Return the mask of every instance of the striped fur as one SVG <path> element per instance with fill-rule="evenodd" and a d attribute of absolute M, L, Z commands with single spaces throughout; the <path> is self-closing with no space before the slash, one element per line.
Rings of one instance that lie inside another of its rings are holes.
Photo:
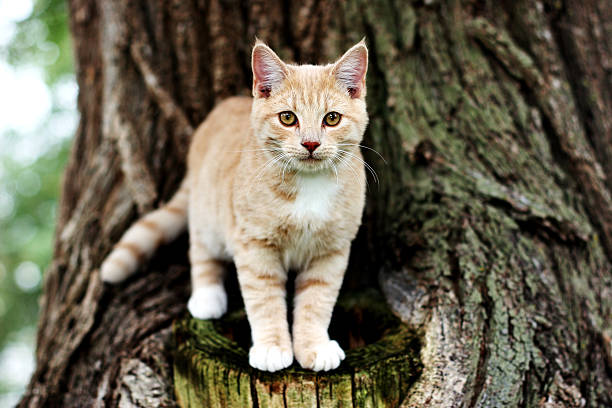
<path fill-rule="evenodd" d="M 351 245 L 359 227 L 365 200 L 365 168 L 359 148 L 368 120 L 365 101 L 365 78 L 368 51 L 362 42 L 354 46 L 336 63 L 323 66 L 285 64 L 264 44 L 256 43 L 252 57 L 254 77 L 253 98 L 240 97 L 230 98 L 219 104 L 195 132 L 187 159 L 187 178 L 180 190 L 166 206 L 143 217 L 128 230 L 102 266 L 102 278 L 108 282 L 118 282 L 129 276 L 159 245 L 172 239 L 185 227 L 188 213 L 192 291 L 187 307 L 194 318 L 219 318 L 227 310 L 227 298 L 223 283 L 225 262 L 234 260 L 251 330 L 253 345 L 249 352 L 249 363 L 260 370 L 275 371 L 288 367 L 295 357 L 302 367 L 319 371 L 337 368 L 345 353 L 327 334 L 331 315 L 343 278 Z M 286 284 L 288 269 L 297 269 L 292 328 L 287 319 Z M 298 120 L 294 127 L 279 122 L 279 112 L 292 111 Z M 341 121 L 333 126 L 324 125 L 323 118 L 331 111 L 341 114 Z M 305 148 L 303 141 L 321 143 L 313 152 Z"/>
<path fill-rule="evenodd" d="M 131 226 L 124 234 L 104 261 L 100 270 L 102 280 L 111 283 L 117 283 L 126 279 L 136 271 L 140 264 L 149 259 L 160 245 L 172 241 L 185 229 L 187 222 L 187 210 L 189 194 L 189 188 L 185 181 L 166 205 L 145 215 Z"/>

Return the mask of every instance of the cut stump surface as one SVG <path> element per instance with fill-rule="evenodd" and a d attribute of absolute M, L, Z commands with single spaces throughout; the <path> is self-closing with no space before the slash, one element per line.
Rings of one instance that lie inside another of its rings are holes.
<path fill-rule="evenodd" d="M 330 336 L 338 341 L 346 352 L 346 358 L 338 369 L 328 372 L 315 372 L 304 370 L 296 363 L 287 369 L 276 373 L 263 372 L 248 366 L 248 349 L 250 345 L 250 331 L 244 310 L 235 311 L 220 320 L 202 321 L 187 317 L 175 322 L 176 355 L 174 361 L 174 380 L 177 399 L 181 407 L 398 407 L 421 372 L 419 357 L 420 341 L 417 333 L 400 322 L 389 310 L 382 299 L 370 293 L 343 299 L 336 306 L 330 327 Z"/>

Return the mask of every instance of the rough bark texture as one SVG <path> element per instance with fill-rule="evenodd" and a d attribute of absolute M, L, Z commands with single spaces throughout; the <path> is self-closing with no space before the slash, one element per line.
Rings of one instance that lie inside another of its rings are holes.
<path fill-rule="evenodd" d="M 532 406 L 553 407 L 612 406 L 612 273 L 612 43 L 612 10 L 606 0 L 411 1 L 387 0 L 307 1 L 165 0 L 70 0 L 70 20 L 75 39 L 81 120 L 65 177 L 53 264 L 46 275 L 38 337 L 37 368 L 20 406 L 166 406 L 173 405 L 171 323 L 184 314 L 189 289 L 186 236 L 161 250 L 144 272 L 117 289 L 101 285 L 96 267 L 134 218 L 169 198 L 184 173 L 184 156 L 191 132 L 217 102 L 231 94 L 247 94 L 250 87 L 249 51 L 256 35 L 270 44 L 283 58 L 303 62 L 327 62 L 365 35 L 369 46 L 368 101 L 371 120 L 365 143 L 381 152 L 388 164 L 366 151 L 366 156 L 379 171 L 381 185 L 371 185 L 364 225 L 356 243 L 344 289 L 379 284 L 393 310 L 406 324 L 422 332 L 422 374 L 403 400 L 403 407 L 471 407 Z"/>

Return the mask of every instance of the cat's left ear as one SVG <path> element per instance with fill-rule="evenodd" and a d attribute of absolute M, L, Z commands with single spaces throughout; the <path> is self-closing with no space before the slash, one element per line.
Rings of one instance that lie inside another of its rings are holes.
<path fill-rule="evenodd" d="M 270 96 L 273 88 L 281 84 L 287 75 L 287 67 L 271 48 L 270 48 L 258 39 L 252 51 L 253 88 L 253 96 L 266 98 Z"/>
<path fill-rule="evenodd" d="M 347 51 L 334 65 L 332 73 L 340 84 L 346 88 L 351 98 L 358 98 L 365 95 L 365 80 L 368 62 L 368 51 L 363 38 L 362 40 Z"/>

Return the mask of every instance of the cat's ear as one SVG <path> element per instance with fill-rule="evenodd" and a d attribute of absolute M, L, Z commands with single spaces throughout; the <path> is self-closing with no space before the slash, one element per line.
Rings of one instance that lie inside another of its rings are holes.
<path fill-rule="evenodd" d="M 358 98 L 365 95 L 365 78 L 367 70 L 368 60 L 368 51 L 363 38 L 361 41 L 352 47 L 334 64 L 332 72 L 340 84 L 345 87 L 351 98 Z"/>
<path fill-rule="evenodd" d="M 287 74 L 287 67 L 271 48 L 270 48 L 261 41 L 257 40 L 252 52 L 253 88 L 253 96 L 266 98 L 270 96 L 272 89 L 281 84 Z"/>

